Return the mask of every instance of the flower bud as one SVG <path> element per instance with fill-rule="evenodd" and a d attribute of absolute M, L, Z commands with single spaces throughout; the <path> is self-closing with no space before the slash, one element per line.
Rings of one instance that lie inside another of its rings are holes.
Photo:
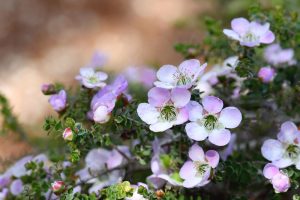
<path fill-rule="evenodd" d="M 49 95 L 57 93 L 55 91 L 55 86 L 52 84 L 42 84 L 41 89 L 41 90 L 44 95 Z"/>
<path fill-rule="evenodd" d="M 269 67 L 263 67 L 259 70 L 258 75 L 258 76 L 264 83 L 268 83 L 272 81 L 275 75 L 275 70 L 273 68 Z"/>
<path fill-rule="evenodd" d="M 69 127 L 65 129 L 63 133 L 63 136 L 64 140 L 71 141 L 73 140 L 73 133 L 71 129 L 71 127 L 70 129 Z"/>
<path fill-rule="evenodd" d="M 280 172 L 281 173 L 277 173 L 271 180 L 271 182 L 276 193 L 280 193 L 285 192 L 289 189 L 291 185 L 290 184 L 290 180 L 288 176 Z"/>
<path fill-rule="evenodd" d="M 51 186 L 52 191 L 56 194 L 61 193 L 64 189 L 65 188 L 64 183 L 63 181 L 56 181 L 52 183 Z"/>

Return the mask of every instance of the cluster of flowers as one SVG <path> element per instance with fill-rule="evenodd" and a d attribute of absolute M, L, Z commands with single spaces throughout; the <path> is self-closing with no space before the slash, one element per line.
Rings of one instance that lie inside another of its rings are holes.
<path fill-rule="evenodd" d="M 215 96 L 205 96 L 202 100 L 201 104 L 191 100 L 191 89 L 197 85 L 205 69 L 206 64 L 202 65 L 198 60 L 192 59 L 183 62 L 177 67 L 170 65 L 165 65 L 160 68 L 157 73 L 157 77 L 159 81 L 154 82 L 155 87 L 149 90 L 148 95 L 148 103 L 141 103 L 138 107 L 137 111 L 140 118 L 149 125 L 150 130 L 154 132 L 162 132 L 167 130 L 176 125 L 180 125 L 190 121 L 185 127 L 186 133 L 189 138 L 195 141 L 202 141 L 207 138 L 213 144 L 219 146 L 223 146 L 228 144 L 230 140 L 231 134 L 228 129 L 235 128 L 239 125 L 242 119 L 241 111 L 234 107 L 227 107 L 223 109 L 223 101 Z M 176 180 L 175 173 L 170 171 L 161 160 L 163 149 L 161 150 L 156 140 L 153 146 L 154 154 L 151 164 L 153 175 L 148 178 L 156 187 L 163 185 L 165 181 L 173 185 L 181 185 L 188 188 L 203 186 L 209 182 L 211 170 L 217 166 L 219 161 L 219 155 L 215 150 L 210 150 L 204 153 L 202 148 L 195 143 L 189 150 L 189 156 L 190 160 L 185 163 L 180 170 L 179 175 L 183 182 Z"/>
<path fill-rule="evenodd" d="M 178 67 L 171 65 L 164 65 L 157 72 L 149 68 L 130 68 L 125 74 L 128 80 L 141 83 L 147 88 L 151 88 L 148 93 L 148 103 L 139 104 L 137 110 L 138 116 L 147 124 L 152 132 L 168 132 L 173 126 L 185 125 L 186 136 L 195 143 L 189 148 L 188 159 L 181 167 L 179 171 L 174 170 L 171 166 L 167 151 L 163 145 L 173 138 L 159 139 L 153 141 L 153 154 L 151 162 L 151 169 L 153 174 L 146 179 L 156 188 L 160 188 L 167 183 L 176 186 L 191 188 L 204 186 L 210 182 L 214 170 L 218 165 L 221 154 L 214 150 L 205 151 L 196 142 L 208 140 L 214 146 L 224 146 L 229 144 L 228 149 L 234 148 L 229 143 L 235 139 L 229 130 L 239 126 L 242 120 L 242 114 L 238 108 L 229 106 L 224 108 L 223 100 L 211 95 L 214 91 L 214 87 L 218 82 L 218 76 L 226 76 L 236 79 L 236 88 L 231 98 L 238 98 L 243 79 L 237 76 L 234 72 L 239 62 L 237 55 L 225 60 L 223 64 L 214 66 L 210 72 L 203 74 L 206 68 L 206 63 L 202 64 L 196 59 L 185 60 Z M 108 77 L 106 73 L 98 71 L 99 66 L 103 63 L 103 56 L 94 56 L 90 64 L 80 69 L 80 75 L 76 77 L 84 87 L 97 92 L 92 99 L 87 117 L 97 123 L 108 123 L 117 100 L 121 98 L 129 102 L 131 98 L 126 92 L 128 83 L 124 76 L 118 76 L 110 85 L 104 82 Z M 286 122 L 282 126 L 277 140 L 267 140 L 262 147 L 262 153 L 265 158 L 272 162 L 266 165 L 263 171 L 264 176 L 272 183 L 276 192 L 286 192 L 290 186 L 290 179 L 281 169 L 294 164 L 298 170 L 300 166 L 299 130 L 292 122 Z M 87 155 L 84 168 L 77 173 L 78 183 L 85 182 L 92 184 L 88 192 L 99 192 L 102 188 L 120 181 L 124 176 L 124 170 L 119 169 L 108 172 L 104 170 L 115 169 L 127 163 L 124 155 L 130 156 L 129 148 L 121 146 L 111 151 L 103 149 L 94 149 Z M 261 44 L 271 44 L 276 39 L 268 23 L 262 24 L 255 22 L 250 22 L 243 18 L 232 19 L 231 26 L 232 30 L 224 29 L 224 34 L 248 48 L 256 47 Z M 256 76 L 261 79 L 263 83 L 270 83 L 276 75 L 275 67 L 289 66 L 295 63 L 293 49 L 282 49 L 279 44 L 272 44 L 265 49 L 264 57 L 269 66 L 262 67 Z M 62 112 L 67 106 L 67 96 L 66 91 L 62 90 L 51 95 L 49 101 L 56 112 Z M 193 101 L 191 93 L 194 88 L 203 92 L 201 102 Z M 68 128 L 63 132 L 63 139 L 71 141 L 73 137 L 72 130 Z M 64 185 L 62 181 L 55 181 L 52 186 L 53 191 L 59 191 Z M 53 93 L 53 85 L 43 85 L 42 89 L 44 93 Z M 106 172 L 106 176 L 101 176 L 102 172 Z"/>
<path fill-rule="evenodd" d="M 0 176 L 0 186 L 1 190 L 0 195 L 0 199 L 5 199 L 9 196 L 17 196 L 21 194 L 24 190 L 25 189 L 24 184 L 21 178 L 26 175 L 29 175 L 30 173 L 31 172 L 26 169 L 25 165 L 30 162 L 43 163 L 43 167 L 45 171 L 50 172 L 50 166 L 51 164 L 49 160 L 45 154 L 40 154 L 36 156 L 27 156 L 22 158 L 15 163 L 2 174 Z M 51 191 L 50 188 L 45 194 L 46 198 L 50 195 Z M 68 163 L 69 162 L 67 162 L 63 164 L 67 167 Z"/>

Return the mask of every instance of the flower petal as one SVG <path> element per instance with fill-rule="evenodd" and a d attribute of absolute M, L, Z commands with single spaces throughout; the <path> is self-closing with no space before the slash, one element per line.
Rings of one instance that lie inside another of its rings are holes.
<path fill-rule="evenodd" d="M 95 122 L 102 123 L 107 123 L 105 122 L 109 121 L 110 117 L 110 112 L 109 112 L 107 107 L 105 106 L 99 106 L 94 112 L 93 119 Z"/>
<path fill-rule="evenodd" d="M 290 121 L 286 121 L 288 122 L 284 122 L 281 126 L 281 129 L 277 136 L 277 137 L 281 142 L 288 143 L 294 143 L 294 141 L 297 137 L 298 133 L 298 129 L 296 125 L 292 122 Z"/>
<path fill-rule="evenodd" d="M 240 110 L 235 107 L 226 107 L 226 108 L 222 110 L 220 114 L 219 121 L 227 128 L 235 128 L 240 124 L 242 119 L 242 115 L 240 111 Z"/>
<path fill-rule="evenodd" d="M 202 101 L 203 108 L 209 113 L 214 114 L 218 113 L 222 110 L 223 106 L 223 101 L 217 97 L 213 96 L 205 96 Z"/>
<path fill-rule="evenodd" d="M 181 168 L 179 174 L 182 179 L 188 179 L 192 177 L 196 177 L 195 176 L 197 172 L 195 167 L 192 161 L 188 161 L 186 162 L 185 162 L 183 166 Z"/>
<path fill-rule="evenodd" d="M 228 144 L 230 140 L 231 136 L 231 134 L 229 130 L 225 129 L 220 129 L 222 130 L 214 130 L 209 134 L 208 139 L 211 143 L 216 145 L 219 146 L 224 146 Z"/>
<path fill-rule="evenodd" d="M 191 123 L 186 124 L 185 128 L 186 134 L 187 132 L 188 137 L 196 141 L 201 141 L 205 140 L 208 136 L 208 133 L 204 127 L 199 125 L 199 124 L 195 122 L 191 122 Z"/>
<path fill-rule="evenodd" d="M 245 34 L 249 29 L 249 26 L 250 24 L 248 20 L 244 18 L 236 18 L 231 21 L 231 26 L 233 30 L 237 33 L 241 35 Z"/>
<path fill-rule="evenodd" d="M 206 64 L 203 64 L 201 67 L 199 60 L 195 59 L 188 59 L 190 60 L 186 60 L 181 63 L 178 68 L 180 72 L 189 76 L 192 80 L 196 80 L 199 76 L 199 75 L 203 73 L 205 68 L 206 68 Z"/>
<path fill-rule="evenodd" d="M 187 108 L 185 107 L 181 108 L 180 108 L 178 113 L 177 115 L 176 122 L 175 120 L 174 125 L 177 125 L 185 123 L 187 121 L 188 121 L 189 114 Z"/>
<path fill-rule="evenodd" d="M 183 107 L 189 103 L 191 97 L 191 93 L 186 89 L 182 88 L 176 88 L 171 91 L 171 99 L 174 104 L 175 107 L 179 108 Z"/>
<path fill-rule="evenodd" d="M 275 176 L 278 172 L 279 174 L 279 170 L 278 167 L 277 167 L 274 165 L 270 163 L 269 163 L 267 164 L 266 164 L 263 170 L 263 175 L 268 179 L 272 179 L 274 175 Z"/>
<path fill-rule="evenodd" d="M 157 72 L 157 77 L 159 81 L 174 84 L 172 83 L 176 83 L 175 82 L 174 76 L 178 69 L 176 69 L 178 68 L 172 65 L 163 65 Z"/>
<path fill-rule="evenodd" d="M 190 147 L 189 152 L 189 156 L 191 160 L 196 161 L 204 161 L 204 152 L 202 148 L 197 144 L 196 143 Z"/>
<path fill-rule="evenodd" d="M 124 158 L 123 157 L 117 150 L 113 150 L 110 155 L 106 162 L 107 166 L 108 169 L 112 169 L 117 167 L 122 164 Z"/>
<path fill-rule="evenodd" d="M 283 155 L 285 150 L 284 149 L 283 145 L 277 140 L 271 139 L 267 139 L 263 144 L 261 148 L 261 152 L 264 158 L 265 158 L 270 161 L 273 161 L 281 159 Z"/>
<path fill-rule="evenodd" d="M 159 113 L 156 108 L 155 108 L 149 104 L 145 103 L 142 103 L 138 105 L 137 112 L 139 116 L 144 122 L 148 124 L 152 124 L 156 123 L 160 114 Z"/>
<path fill-rule="evenodd" d="M 260 38 L 260 42 L 265 44 L 269 44 L 273 42 L 275 40 L 275 36 L 273 32 L 269 31 L 266 32 L 268 33 L 266 33 Z"/>
<path fill-rule="evenodd" d="M 279 168 L 285 168 L 294 164 L 294 163 L 290 158 L 284 157 L 278 160 L 273 161 L 272 164 L 273 164 Z"/>
<path fill-rule="evenodd" d="M 175 87 L 175 85 L 170 83 L 165 82 L 155 81 L 154 84 L 156 87 L 167 89 L 171 89 Z"/>
<path fill-rule="evenodd" d="M 201 105 L 197 102 L 195 101 L 191 101 L 187 104 L 187 108 L 189 113 L 189 120 L 192 121 L 197 121 L 197 120 L 202 118 L 203 109 Z"/>
<path fill-rule="evenodd" d="M 158 123 L 151 124 L 149 128 L 150 128 L 151 131 L 156 132 L 162 132 L 172 127 L 173 125 L 173 123 L 169 122 L 156 122 Z"/>
<path fill-rule="evenodd" d="M 163 187 L 163 186 L 166 182 L 164 179 L 160 178 L 155 175 L 150 175 L 152 176 L 147 177 L 147 182 L 150 182 L 155 189 L 159 189 L 159 188 Z"/>
<path fill-rule="evenodd" d="M 166 89 L 155 87 L 151 89 L 150 89 L 148 93 L 148 100 L 149 104 L 155 107 L 160 107 L 162 106 L 170 100 L 171 96 L 170 92 Z"/>
<path fill-rule="evenodd" d="M 192 178 L 187 179 L 183 182 L 183 186 L 186 188 L 192 188 L 196 186 L 200 183 L 201 183 L 202 179 L 202 177 L 194 177 Z"/>
<path fill-rule="evenodd" d="M 219 156 L 218 152 L 214 150 L 210 150 L 205 153 L 205 157 L 209 164 L 212 168 L 216 168 L 219 162 L 220 157 Z"/>
<path fill-rule="evenodd" d="M 229 29 L 224 29 L 223 32 L 225 35 L 232 39 L 237 40 L 239 41 L 240 39 L 239 35 L 235 32 Z"/>

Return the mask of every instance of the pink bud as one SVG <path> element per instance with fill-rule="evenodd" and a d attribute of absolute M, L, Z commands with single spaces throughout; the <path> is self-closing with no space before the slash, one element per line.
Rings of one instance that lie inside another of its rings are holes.
<path fill-rule="evenodd" d="M 53 84 L 42 84 L 41 89 L 42 93 L 45 95 L 55 94 L 56 93 L 55 88 Z"/>
<path fill-rule="evenodd" d="M 271 182 L 276 193 L 286 192 L 290 187 L 290 181 L 289 177 L 281 172 L 279 173 L 277 173 L 271 180 Z"/>
<path fill-rule="evenodd" d="M 63 136 L 64 140 L 71 141 L 73 140 L 73 133 L 71 129 L 72 128 L 66 128 L 63 133 Z"/>
<path fill-rule="evenodd" d="M 51 188 L 54 193 L 58 193 L 62 191 L 63 191 L 64 187 L 64 182 L 62 181 L 56 181 L 51 184 Z"/>
<path fill-rule="evenodd" d="M 258 75 L 258 76 L 264 83 L 268 83 L 272 81 L 275 75 L 275 70 L 273 68 L 269 67 L 263 67 L 259 70 Z"/>

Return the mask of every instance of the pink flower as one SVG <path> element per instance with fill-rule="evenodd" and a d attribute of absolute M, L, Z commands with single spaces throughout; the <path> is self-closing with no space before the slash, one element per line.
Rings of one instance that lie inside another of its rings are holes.
<path fill-rule="evenodd" d="M 182 124 L 188 120 L 188 112 L 185 106 L 189 103 L 191 96 L 190 92 L 186 89 L 182 88 L 175 88 L 170 91 L 166 89 L 162 88 L 155 87 L 148 91 L 148 103 L 140 103 L 137 109 L 137 112 L 140 118 L 146 123 L 150 125 L 150 130 L 154 132 L 161 132 L 166 130 L 172 127 L 172 126 Z"/>
<path fill-rule="evenodd" d="M 89 63 L 84 67 L 93 68 L 95 69 L 103 67 L 107 62 L 108 58 L 104 53 L 98 52 L 96 51 L 93 55 L 90 61 L 90 63 Z"/>
<path fill-rule="evenodd" d="M 270 31 L 270 24 L 268 23 L 262 24 L 253 21 L 251 22 L 244 18 L 236 18 L 231 21 L 231 26 L 232 30 L 228 29 L 224 29 L 223 31 L 225 35 L 234 40 L 240 41 L 240 45 L 250 47 L 259 46 L 261 42 L 262 43 L 264 44 L 268 44 L 272 43 L 275 39 L 275 37 L 272 31 Z"/>
<path fill-rule="evenodd" d="M 219 153 L 213 150 L 209 150 L 205 154 L 202 148 L 196 144 L 195 144 L 190 148 L 189 153 L 189 157 L 191 160 L 185 162 L 181 169 L 179 173 L 181 178 L 184 179 L 183 184 L 183 186 L 187 188 L 200 187 L 205 185 L 209 183 L 210 181 L 210 176 L 212 172 L 212 169 L 216 168 L 219 162 Z"/>
<path fill-rule="evenodd" d="M 236 128 L 240 124 L 242 119 L 242 115 L 238 108 L 234 107 L 227 107 L 223 109 L 223 101 L 217 97 L 211 96 L 207 96 L 202 99 L 202 106 L 198 103 L 194 101 L 190 102 L 187 107 L 189 111 L 189 119 L 191 122 L 186 125 L 185 129 L 188 137 L 194 140 L 199 141 L 205 140 L 207 138 L 212 143 L 218 146 L 223 146 L 229 143 L 231 135 L 230 131 L 228 129 Z"/>
<path fill-rule="evenodd" d="M 156 79 L 156 71 L 153 69 L 149 67 L 130 67 L 125 71 L 125 75 L 129 82 L 135 83 L 138 84 L 140 83 L 141 84 L 146 88 L 150 88 L 152 87 L 154 82 Z"/>
<path fill-rule="evenodd" d="M 263 172 L 264 176 L 268 179 L 269 179 L 276 193 L 280 193 L 285 192 L 290 188 L 290 180 L 288 176 L 281 171 L 280 172 L 279 168 L 272 164 L 269 163 L 264 167 Z"/>
<path fill-rule="evenodd" d="M 108 75 L 106 73 L 102 72 L 96 72 L 94 68 L 81 68 L 80 71 L 80 75 L 76 76 L 76 79 L 80 81 L 82 85 L 86 87 L 87 88 L 100 88 L 105 86 L 106 84 L 106 83 L 102 81 L 105 81 L 108 77 Z"/>
<path fill-rule="evenodd" d="M 178 177 L 178 172 L 174 171 L 174 169 L 171 169 L 169 165 L 171 165 L 170 163 L 171 161 L 169 156 L 168 158 L 168 153 L 162 147 L 163 144 L 170 141 L 171 138 L 163 137 L 165 138 L 157 139 L 156 137 L 152 144 L 153 154 L 151 161 L 151 170 L 153 174 L 147 177 L 147 181 L 149 181 L 153 187 L 157 189 L 162 187 L 167 183 L 173 186 L 182 186 L 182 183 L 179 176 Z"/>
<path fill-rule="evenodd" d="M 273 68 L 269 67 L 264 67 L 260 68 L 260 69 L 258 73 L 258 77 L 265 83 L 268 83 L 272 81 L 274 79 L 275 75 L 275 70 Z"/>
<path fill-rule="evenodd" d="M 126 159 L 123 155 L 130 157 L 131 155 L 127 146 L 117 146 L 118 150 L 115 149 L 111 151 L 102 148 L 92 149 L 87 155 L 85 159 L 85 168 L 81 169 L 75 174 L 79 176 L 79 181 L 88 181 L 86 182 L 93 185 L 89 189 L 89 193 L 94 193 L 92 192 L 98 193 L 102 188 L 116 183 L 121 181 L 124 175 L 124 170 L 120 169 L 113 170 L 107 174 L 103 175 L 103 171 L 108 170 L 114 169 L 123 165 L 127 163 Z"/>
<path fill-rule="evenodd" d="M 194 59 L 190 59 L 190 60 L 183 61 L 179 66 L 178 68 L 172 65 L 165 65 L 160 68 L 157 72 L 157 75 L 158 81 L 154 82 L 154 84 L 156 87 L 168 89 L 172 89 L 177 87 L 189 89 L 190 88 L 196 84 L 198 80 L 200 75 L 204 72 L 205 69 L 207 64 L 200 65 L 200 64 L 199 60 Z"/>
<path fill-rule="evenodd" d="M 299 145 L 300 139 L 300 132 L 297 127 L 293 122 L 288 121 L 286 122 L 282 123 L 280 132 L 277 135 L 278 140 L 272 139 L 265 140 L 261 148 L 261 150 L 263 157 L 272 162 L 272 164 L 280 168 L 285 168 L 292 165 L 295 165 L 298 170 L 300 170 L 300 143 Z"/>
<path fill-rule="evenodd" d="M 118 76 L 112 84 L 106 86 L 102 89 L 95 95 L 94 96 L 91 103 L 91 111 L 88 113 L 92 119 L 96 122 L 101 123 L 106 123 L 110 118 L 111 113 L 114 107 L 118 97 L 123 93 L 124 93 L 128 86 L 128 83 L 126 79 L 122 76 Z"/>
<path fill-rule="evenodd" d="M 73 139 L 73 133 L 71 128 L 66 128 L 63 133 L 63 139 L 65 140 L 72 141 Z"/>
<path fill-rule="evenodd" d="M 58 193 L 64 190 L 64 185 L 65 185 L 63 181 L 56 181 L 51 184 L 51 188 L 54 193 Z"/>
<path fill-rule="evenodd" d="M 296 63 L 296 61 L 294 59 L 294 50 L 292 49 L 282 49 L 280 45 L 278 44 L 272 44 L 267 47 L 264 52 L 264 57 L 266 61 L 272 65 L 277 66 L 284 64 L 291 65 Z"/>

